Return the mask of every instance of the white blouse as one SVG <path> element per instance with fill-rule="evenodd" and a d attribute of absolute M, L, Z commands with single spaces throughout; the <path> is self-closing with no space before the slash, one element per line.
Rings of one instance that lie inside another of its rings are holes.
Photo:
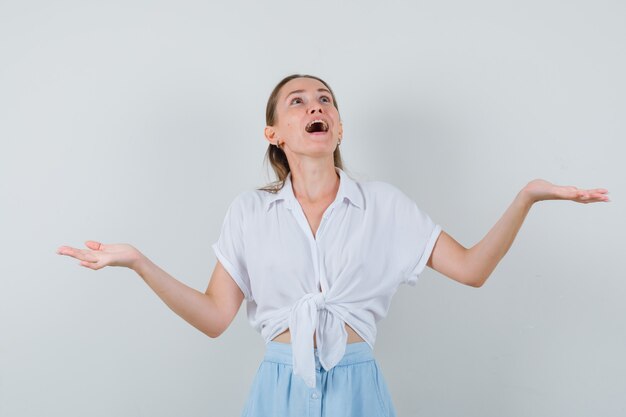
<path fill-rule="evenodd" d="M 316 332 L 317 351 L 321 365 L 327 370 L 333 368 L 344 355 L 348 336 L 343 323 L 352 327 L 373 350 L 376 334 L 376 323 L 387 315 L 392 297 L 401 283 L 415 285 L 428 260 L 441 230 L 409 197 L 393 185 L 380 181 L 357 181 L 335 166 L 340 179 L 337 197 L 325 211 L 315 237 L 293 192 L 290 173 L 281 190 L 275 194 L 261 190 L 246 191 L 237 195 L 227 210 L 219 238 L 212 246 L 217 258 L 239 286 L 247 302 L 247 316 L 252 326 L 260 332 L 266 344 L 289 327 L 293 356 L 293 374 L 303 378 L 308 387 L 314 388 L 316 384 L 313 333 Z"/>

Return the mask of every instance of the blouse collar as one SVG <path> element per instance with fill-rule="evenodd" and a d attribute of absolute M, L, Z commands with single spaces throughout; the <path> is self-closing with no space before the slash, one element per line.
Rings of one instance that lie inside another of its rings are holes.
<path fill-rule="evenodd" d="M 339 187 L 335 201 L 343 201 L 344 198 L 348 199 L 353 205 L 361 209 L 363 208 L 364 204 L 362 193 L 355 181 L 341 169 L 339 167 L 335 167 L 336 172 L 340 175 L 340 182 Z M 293 191 L 291 179 L 291 172 L 289 172 L 285 180 L 282 188 L 275 194 L 270 193 L 270 197 L 268 197 L 266 209 L 269 210 L 273 202 L 281 199 L 285 201 L 288 208 L 294 208 L 293 204 L 298 203 Z"/>

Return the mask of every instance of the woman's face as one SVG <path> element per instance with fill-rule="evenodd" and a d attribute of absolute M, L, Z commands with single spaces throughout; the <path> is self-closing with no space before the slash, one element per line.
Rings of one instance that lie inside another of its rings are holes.
<path fill-rule="evenodd" d="M 266 126 L 265 131 L 265 136 L 270 143 L 275 144 L 279 139 L 281 147 L 287 155 L 296 154 L 318 157 L 332 155 L 336 148 L 338 139 L 342 137 L 342 125 L 339 118 L 339 114 L 333 103 L 331 94 L 323 83 L 315 79 L 302 77 L 290 80 L 281 88 L 276 105 L 276 122 L 274 126 Z"/>

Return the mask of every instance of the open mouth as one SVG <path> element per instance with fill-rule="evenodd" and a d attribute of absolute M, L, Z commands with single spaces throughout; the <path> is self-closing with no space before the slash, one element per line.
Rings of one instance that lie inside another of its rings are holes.
<path fill-rule="evenodd" d="M 327 132 L 328 130 L 328 125 L 325 120 L 317 119 L 312 121 L 305 127 L 305 130 L 309 133 L 320 133 Z"/>

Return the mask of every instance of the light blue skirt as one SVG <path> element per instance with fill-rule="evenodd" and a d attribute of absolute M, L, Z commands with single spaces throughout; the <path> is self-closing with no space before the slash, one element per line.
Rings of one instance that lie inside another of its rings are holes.
<path fill-rule="evenodd" d="M 316 372 L 316 388 L 309 388 L 300 377 L 293 376 L 291 344 L 271 341 L 266 344 L 266 352 L 254 378 L 242 417 L 286 417 L 290 416 L 307 417 L 397 417 L 387 386 L 371 349 L 366 342 L 350 343 L 346 345 L 345 355 L 337 365 L 328 371 L 321 367 L 315 348 Z"/>

